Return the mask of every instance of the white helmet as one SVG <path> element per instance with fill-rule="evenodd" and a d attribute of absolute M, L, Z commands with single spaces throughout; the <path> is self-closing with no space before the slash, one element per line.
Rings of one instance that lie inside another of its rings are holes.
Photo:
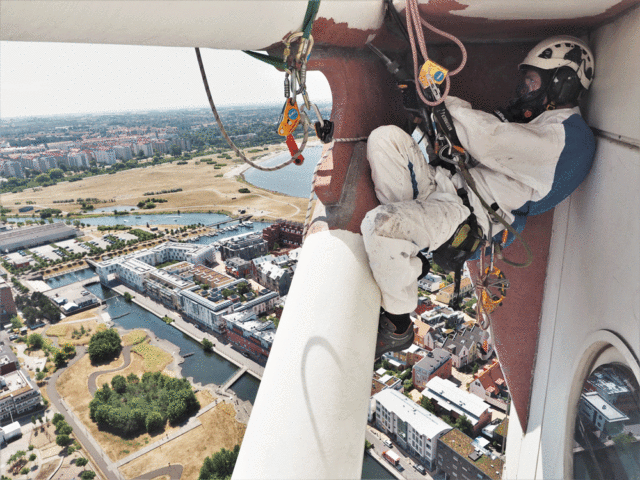
<path fill-rule="evenodd" d="M 594 57 L 588 45 L 584 41 L 572 36 L 562 35 L 548 38 L 537 44 L 527 55 L 519 67 L 528 66 L 536 67 L 545 70 L 555 70 L 561 67 L 568 67 L 576 72 L 581 85 L 585 90 L 589 88 L 594 75 Z"/>

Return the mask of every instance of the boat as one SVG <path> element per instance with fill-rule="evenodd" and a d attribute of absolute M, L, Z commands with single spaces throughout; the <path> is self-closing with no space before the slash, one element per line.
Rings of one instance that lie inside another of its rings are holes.
<path fill-rule="evenodd" d="M 139 216 L 134 217 L 137 219 L 141 219 L 143 217 Z"/>
<path fill-rule="evenodd" d="M 474 107 L 490 112 L 505 103 L 515 88 L 515 72 L 526 51 L 552 32 L 579 35 L 588 40 L 597 59 L 594 85 L 584 100 L 583 111 L 597 138 L 596 161 L 582 187 L 552 211 L 530 218 L 523 235 L 536 254 L 533 265 L 520 270 L 497 261 L 512 286 L 502 306 L 492 314 L 491 336 L 511 398 L 504 479 L 539 479 L 574 478 L 574 432 L 594 428 L 577 416 L 584 383 L 599 364 L 626 365 L 636 386 L 640 377 L 637 293 L 640 289 L 640 258 L 637 253 L 640 225 L 637 179 L 640 175 L 640 136 L 637 119 L 640 82 L 633 81 L 639 68 L 640 9 L 637 0 L 592 0 L 588 2 L 533 2 L 529 0 L 456 1 L 419 1 L 421 17 L 461 39 L 467 49 L 466 65 L 460 74 L 450 78 L 451 94 L 473 101 Z M 359 228 L 364 214 L 377 204 L 370 177 L 366 173 L 366 148 L 362 142 L 335 142 L 327 152 L 317 176 L 315 213 L 281 321 L 234 471 L 235 478 L 281 477 L 284 464 L 289 478 L 357 478 L 361 472 L 362 447 L 370 399 L 370 382 L 380 297 L 368 267 Z M 281 56 L 285 37 L 300 28 L 309 1 L 265 2 L 186 2 L 149 1 L 83 2 L 82 8 L 58 8 L 62 2 L 2 2 L 0 40 L 195 47 L 264 51 Z M 385 21 L 385 1 L 322 1 L 312 32 L 315 44 L 307 67 L 321 71 L 329 81 L 333 95 L 334 138 L 364 138 L 381 125 L 405 126 L 407 119 L 394 78 L 365 46 L 371 34 L 376 47 L 397 59 L 406 58 L 406 42 Z M 463 58 L 456 46 L 426 30 L 425 38 L 433 59 L 454 70 Z M 587 432 L 597 443 L 597 457 L 607 458 L 611 442 Z M 504 250 L 507 258 L 524 252 L 516 243 Z M 601 281 L 601 272 L 619 272 L 614 282 Z M 405 1 L 391 0 L 400 12 L 404 16 Z M 479 278 L 478 265 L 471 264 L 472 277 Z M 335 445 L 338 438 L 360 440 Z M 296 320 L 304 317 L 304 330 Z"/>

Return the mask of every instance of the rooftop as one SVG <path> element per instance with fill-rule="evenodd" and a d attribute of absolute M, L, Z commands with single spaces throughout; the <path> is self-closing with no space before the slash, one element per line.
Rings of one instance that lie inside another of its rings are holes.
<path fill-rule="evenodd" d="M 478 397 L 460 389 L 453 383 L 438 377 L 433 377 L 427 384 L 422 394 L 435 400 L 446 409 L 455 411 L 460 415 L 464 414 L 468 417 L 472 425 L 476 425 L 480 417 L 490 406 Z"/>
<path fill-rule="evenodd" d="M 581 400 L 588 403 L 599 412 L 602 416 L 606 418 L 608 422 L 619 422 L 629 420 L 627 416 L 603 399 L 598 392 L 589 392 L 581 394 Z"/>
<path fill-rule="evenodd" d="M 494 480 L 500 480 L 504 462 L 498 458 L 492 459 L 486 455 L 476 454 L 476 447 L 472 444 L 473 440 L 458 429 L 453 429 L 441 437 L 439 441 L 446 445 L 464 458 L 471 464 Z"/>
<path fill-rule="evenodd" d="M 387 410 L 392 412 L 404 421 L 408 423 L 421 435 L 423 435 L 430 439 L 452 428 L 442 420 L 396 390 L 390 389 L 386 389 L 374 395 L 375 400 L 383 405 Z"/>

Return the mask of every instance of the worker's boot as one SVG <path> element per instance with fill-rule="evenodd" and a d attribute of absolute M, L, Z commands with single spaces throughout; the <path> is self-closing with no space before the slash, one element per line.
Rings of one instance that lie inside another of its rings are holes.
<path fill-rule="evenodd" d="M 397 315 L 393 315 L 386 312 L 382 311 L 379 318 L 379 324 L 377 337 L 375 358 L 378 359 L 385 353 L 405 350 L 413 343 L 414 337 L 413 323 L 410 319 L 409 314 Z M 402 333 L 397 333 L 398 329 L 402 329 Z"/>

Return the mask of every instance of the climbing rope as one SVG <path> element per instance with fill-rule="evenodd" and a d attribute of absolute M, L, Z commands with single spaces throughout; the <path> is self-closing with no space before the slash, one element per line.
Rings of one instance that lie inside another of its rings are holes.
<path fill-rule="evenodd" d="M 420 69 L 418 63 L 418 46 L 425 62 L 429 61 L 422 25 L 435 33 L 444 37 L 452 41 L 458 45 L 462 53 L 462 60 L 458 68 L 448 73 L 445 77 L 445 89 L 440 99 L 432 102 L 426 99 L 421 90 L 421 88 L 417 88 L 418 95 L 424 103 L 432 107 L 441 104 L 449 93 L 450 85 L 450 77 L 459 73 L 465 66 L 467 59 L 467 53 L 465 48 L 461 41 L 456 37 L 435 27 L 420 17 L 418 6 L 418 0 L 407 0 L 406 5 L 406 19 L 408 34 L 411 46 L 414 70 L 414 76 L 416 87 L 420 86 L 419 77 Z M 416 40 L 418 45 L 416 47 Z"/>
<path fill-rule="evenodd" d="M 201 74 L 209 103 L 215 118 L 223 136 L 229 145 L 240 158 L 246 163 L 259 170 L 266 171 L 274 171 L 285 167 L 293 162 L 301 156 L 302 151 L 306 145 L 308 138 L 308 118 L 302 110 L 304 134 L 302 145 L 299 151 L 289 159 L 282 163 L 273 167 L 265 167 L 255 163 L 248 159 L 238 148 L 233 142 L 225 130 L 213 100 L 208 82 L 199 48 L 197 46 L 195 49 Z"/>

